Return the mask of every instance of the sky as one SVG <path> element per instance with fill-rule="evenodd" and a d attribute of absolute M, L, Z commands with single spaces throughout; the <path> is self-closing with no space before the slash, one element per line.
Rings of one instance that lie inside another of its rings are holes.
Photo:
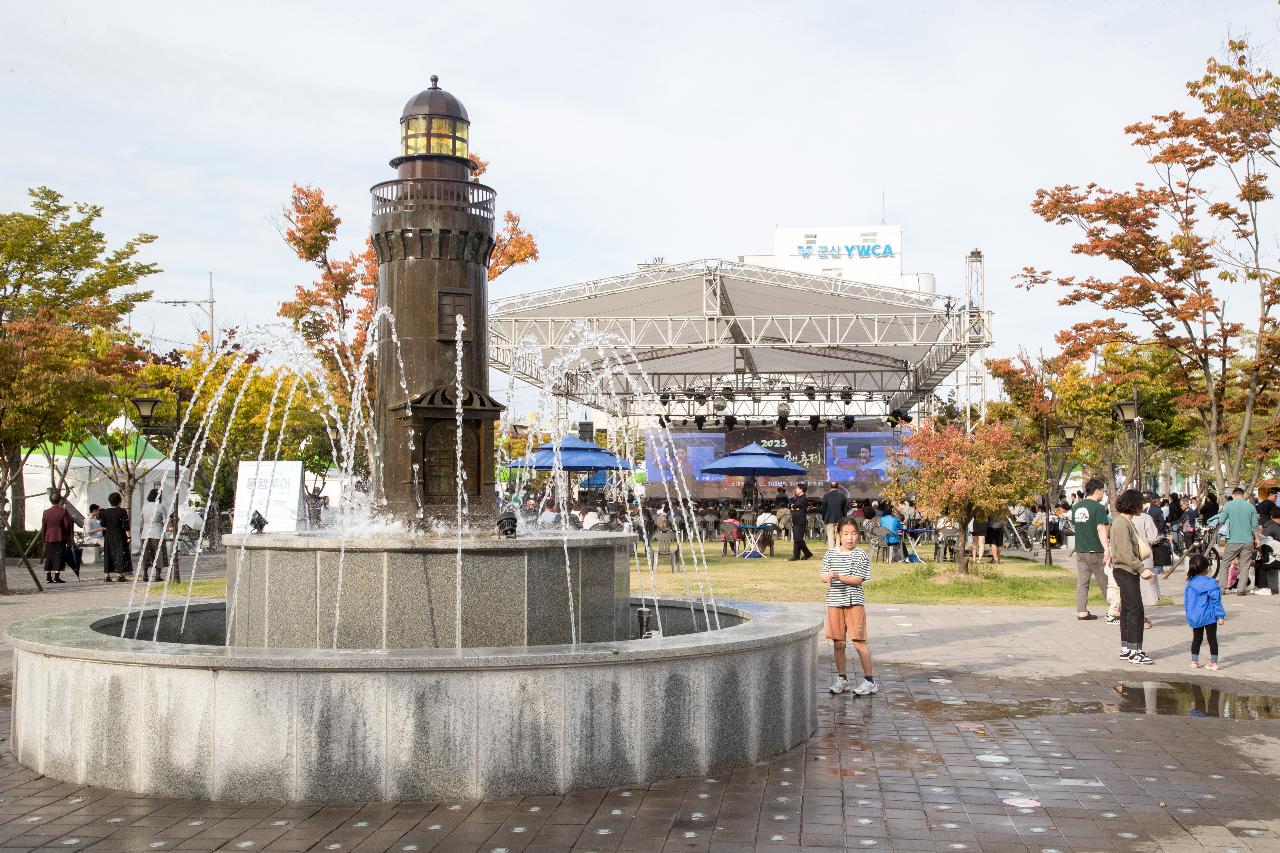
<path fill-rule="evenodd" d="M 730 2 L 399 4 L 393 7 L 335 2 L 108 3 L 3 1 L 0 61 L 0 211 L 26 207 L 26 188 L 42 184 L 104 208 L 104 228 L 115 243 L 143 231 L 160 238 L 143 252 L 165 270 L 149 281 L 157 300 L 204 299 L 213 272 L 218 327 L 267 321 L 312 271 L 285 247 L 276 227 L 293 183 L 322 187 L 341 215 L 340 247 L 356 250 L 369 229 L 369 186 L 392 177 L 401 108 L 434 74 L 470 111 L 473 150 L 492 163 L 484 179 L 537 237 L 542 260 L 513 270 L 492 284 L 494 298 L 628 272 L 657 255 L 670 262 L 770 252 L 775 225 L 874 225 L 883 220 L 903 226 L 904 271 L 935 273 L 940 293 L 963 293 L 964 254 L 977 246 L 986 256 L 986 299 L 994 315 L 995 356 L 1052 347 L 1052 332 L 1093 313 L 1056 306 L 1057 293 L 1015 290 L 1010 278 L 1026 265 L 1067 273 L 1090 269 L 1069 253 L 1074 234 L 1036 218 L 1028 207 L 1037 187 L 1092 181 L 1122 188 L 1151 174 L 1121 129 L 1153 114 L 1191 106 L 1184 85 L 1229 36 L 1247 36 L 1269 58 L 1276 58 L 1279 10 L 1274 0 L 1081 0 L 1077 2 Z M 206 322 L 201 308 L 155 304 L 137 310 L 133 327 L 166 343 L 192 341 Z"/>

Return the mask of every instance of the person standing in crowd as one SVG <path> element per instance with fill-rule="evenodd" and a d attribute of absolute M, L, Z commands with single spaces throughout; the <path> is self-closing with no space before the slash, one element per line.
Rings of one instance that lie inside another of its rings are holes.
<path fill-rule="evenodd" d="M 48 584 L 65 583 L 60 576 L 67 557 L 67 551 L 74 546 L 74 524 L 70 515 L 63 505 L 63 496 L 57 492 L 51 492 L 49 497 L 50 505 L 42 514 L 41 537 L 43 545 L 43 563 Z"/>
<path fill-rule="evenodd" d="M 1195 553 L 1188 558 L 1188 579 L 1183 593 L 1185 614 L 1192 633 L 1190 668 L 1195 669 L 1199 667 L 1199 655 L 1203 638 L 1208 637 L 1210 659 L 1207 669 L 1215 670 L 1219 669 L 1219 651 L 1217 628 L 1225 623 L 1226 614 L 1222 603 L 1220 586 L 1217 581 L 1207 576 L 1209 561 L 1203 554 Z"/>
<path fill-rule="evenodd" d="M 1133 519 L 1142 512 L 1143 496 L 1137 489 L 1128 489 L 1117 499 L 1109 550 L 1114 580 L 1120 591 L 1120 607 L 1121 657 L 1133 663 L 1148 665 L 1155 661 L 1143 651 L 1144 611 L 1140 583 L 1154 578 L 1154 572 L 1143 564 L 1150 552 Z"/>
<path fill-rule="evenodd" d="M 828 549 L 835 548 L 837 544 L 836 537 L 837 523 L 848 515 L 849 504 L 847 496 L 840 488 L 837 482 L 831 481 L 829 485 L 829 491 L 823 496 L 822 511 Z"/>
<path fill-rule="evenodd" d="M 1267 490 L 1265 499 L 1258 502 L 1255 507 L 1258 517 L 1263 520 L 1271 518 L 1272 513 L 1277 505 L 1277 498 L 1280 498 L 1280 492 L 1273 488 Z"/>
<path fill-rule="evenodd" d="M 1144 607 L 1143 628 L 1149 630 L 1152 626 L 1151 619 L 1145 616 L 1145 607 L 1157 605 L 1160 597 L 1159 586 L 1159 572 L 1168 565 L 1163 556 L 1165 552 L 1163 537 L 1152 514 L 1159 517 L 1163 525 L 1163 518 L 1158 501 L 1154 496 L 1148 495 L 1143 498 L 1142 510 L 1133 517 L 1133 524 L 1143 542 L 1147 544 L 1150 553 L 1143 558 L 1143 567 L 1153 573 L 1151 578 L 1140 580 L 1141 599 Z M 1157 562 L 1157 551 L 1161 551 L 1160 562 Z"/>
<path fill-rule="evenodd" d="M 1245 595 L 1251 568 L 1260 543 L 1260 527 L 1258 513 L 1250 502 L 1246 500 L 1244 490 L 1238 486 L 1232 491 L 1232 496 L 1209 523 L 1227 526 L 1227 540 L 1223 553 L 1222 561 L 1229 566 L 1232 561 L 1237 561 L 1238 577 L 1236 584 L 1237 595 Z"/>
<path fill-rule="evenodd" d="M 879 687 L 874 680 L 873 665 L 867 642 L 864 583 L 870 579 L 870 560 L 865 550 L 858 548 L 858 525 L 854 519 L 846 518 L 837 523 L 837 546 L 825 552 L 820 579 L 827 586 L 825 635 L 833 642 L 833 655 L 836 673 L 829 691 L 833 694 L 843 693 L 848 687 L 845 647 L 846 642 L 852 643 L 861 663 L 864 679 L 852 692 L 860 696 L 878 693 Z"/>
<path fill-rule="evenodd" d="M 1218 500 L 1215 493 L 1209 492 L 1201 503 L 1198 513 L 1201 527 L 1205 526 L 1209 520 L 1217 516 L 1220 510 Z"/>
<path fill-rule="evenodd" d="M 986 514 L 978 512 L 972 520 L 972 558 L 975 563 L 981 563 L 985 553 L 985 545 L 988 526 L 988 519 Z"/>
<path fill-rule="evenodd" d="M 991 551 L 993 564 L 1000 564 L 1000 548 L 1004 546 L 1005 526 L 1000 512 L 989 515 L 987 520 L 986 541 Z"/>
<path fill-rule="evenodd" d="M 131 553 L 131 523 L 127 511 L 121 507 L 122 497 L 117 491 L 108 496 L 109 507 L 100 510 L 99 517 L 102 527 L 104 542 L 104 582 L 110 582 L 114 573 L 116 581 L 123 582 L 132 574 Z"/>
<path fill-rule="evenodd" d="M 1074 533 L 1074 545 L 1077 579 L 1077 590 L 1076 599 L 1078 620 L 1092 620 L 1098 618 L 1088 610 L 1088 598 L 1091 579 L 1095 580 L 1100 591 L 1105 595 L 1108 589 L 1105 570 L 1110 550 L 1108 513 L 1101 502 L 1104 492 L 1102 481 L 1093 477 L 1085 485 L 1085 497 L 1078 499 L 1071 509 L 1070 516 Z"/>
<path fill-rule="evenodd" d="M 791 525 L 793 540 L 793 555 L 788 561 L 805 560 L 812 558 L 812 553 L 805 542 L 808 509 L 807 488 L 806 484 L 797 484 L 794 488 L 794 494 L 789 503 Z"/>
<path fill-rule="evenodd" d="M 160 489 L 152 488 L 148 493 L 143 511 L 142 547 L 140 559 L 144 582 L 150 582 L 153 574 L 156 581 L 162 580 L 164 567 L 168 564 L 166 544 L 164 540 L 166 523 L 166 515 Z"/>

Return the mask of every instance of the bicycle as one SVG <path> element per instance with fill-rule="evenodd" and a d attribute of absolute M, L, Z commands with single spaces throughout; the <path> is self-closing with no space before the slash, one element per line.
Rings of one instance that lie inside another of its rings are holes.
<path fill-rule="evenodd" d="M 1192 542 L 1186 545 L 1182 554 L 1161 577 L 1167 578 L 1182 566 L 1189 558 L 1193 554 L 1197 553 L 1205 556 L 1209 563 L 1209 570 L 1208 575 L 1216 580 L 1221 569 L 1221 551 L 1217 543 L 1217 526 L 1196 529 Z"/>

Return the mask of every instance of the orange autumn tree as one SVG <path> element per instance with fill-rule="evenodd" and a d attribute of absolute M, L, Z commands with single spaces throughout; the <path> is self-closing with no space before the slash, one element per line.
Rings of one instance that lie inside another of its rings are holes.
<path fill-rule="evenodd" d="M 891 459 L 884 495 L 896 502 L 911 498 L 925 515 L 935 519 L 944 515 L 959 526 L 960 538 L 957 550 L 958 570 L 963 574 L 969 570 L 966 549 L 967 528 L 974 517 L 998 513 L 1003 517 L 1009 505 L 1041 493 L 1043 475 L 1039 459 L 1015 440 L 1009 424 L 982 421 L 969 434 L 960 422 L 937 426 L 925 422 L 903 441 L 902 448 Z"/>
<path fill-rule="evenodd" d="M 333 206 L 326 202 L 321 189 L 294 185 L 290 202 L 283 210 L 284 228 L 281 235 L 299 259 L 314 265 L 320 275 L 313 282 L 296 285 L 294 299 L 281 303 L 279 314 L 293 323 L 328 373 L 331 391 L 345 404 L 351 401 L 367 341 L 368 326 L 374 311 L 378 278 L 378 266 L 371 239 L 366 236 L 362 252 L 351 252 L 344 258 L 334 256 L 334 244 L 340 220 Z"/>
<path fill-rule="evenodd" d="M 1052 283 L 1068 290 L 1060 304 L 1090 303 L 1106 312 L 1104 317 L 1066 329 L 1057 337 L 1069 357 L 1084 355 L 1107 344 L 1154 345 L 1175 355 L 1180 407 L 1195 414 L 1203 431 L 1211 477 L 1219 492 L 1242 480 L 1253 422 L 1272 385 L 1278 333 L 1276 310 L 1280 297 L 1280 245 L 1266 225 L 1279 214 L 1269 180 L 1280 164 L 1280 78 L 1261 66 L 1245 42 L 1232 40 L 1223 59 L 1210 58 L 1203 76 L 1186 84 L 1197 114 L 1174 110 L 1124 128 L 1133 144 L 1143 149 L 1156 180 L 1124 190 L 1107 189 L 1092 183 L 1038 190 L 1031 209 L 1047 222 L 1069 226 L 1079 234 L 1072 253 L 1108 262 L 1102 274 L 1080 277 L 1027 267 L 1017 279 L 1027 288 Z"/>
<path fill-rule="evenodd" d="M 538 260 L 539 256 L 536 241 L 533 235 L 521 227 L 521 217 L 510 209 L 504 212 L 504 225 L 494 236 L 494 246 L 488 270 L 488 280 L 492 281 L 513 267 Z M 471 177 L 475 182 L 488 169 L 488 162 L 478 158 L 473 153 L 471 157 L 472 166 Z"/>

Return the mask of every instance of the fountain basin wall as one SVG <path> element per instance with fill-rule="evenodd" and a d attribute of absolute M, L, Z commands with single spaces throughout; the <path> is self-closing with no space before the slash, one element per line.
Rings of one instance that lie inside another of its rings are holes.
<path fill-rule="evenodd" d="M 264 649 L 120 639 L 118 608 L 42 617 L 10 628 L 14 657 L 12 745 L 21 764 L 68 783 L 170 797 L 237 800 L 320 801 L 479 799 L 644 783 L 662 778 L 720 773 L 770 758 L 805 740 L 816 729 L 815 664 L 818 616 L 783 606 L 721 603 L 723 630 L 609 643 L 519 648 L 386 650 Z M 186 637 L 214 642 L 223 634 L 224 603 L 192 604 Z M 687 602 L 663 601 L 664 619 L 692 623 Z M 181 607 L 161 619 L 161 636 L 175 635 Z"/>
<path fill-rule="evenodd" d="M 456 641 L 457 542 L 450 538 L 402 537 L 347 538 L 271 534 L 227 537 L 228 597 L 232 613 L 231 645 L 261 647 L 331 647 L 336 623 L 338 648 L 396 648 L 455 647 Z M 572 535 L 468 538 L 462 540 L 462 646 L 467 647 L 567 644 L 574 639 L 570 629 L 570 586 L 577 642 L 607 641 L 627 632 L 631 533 L 593 533 Z"/>

